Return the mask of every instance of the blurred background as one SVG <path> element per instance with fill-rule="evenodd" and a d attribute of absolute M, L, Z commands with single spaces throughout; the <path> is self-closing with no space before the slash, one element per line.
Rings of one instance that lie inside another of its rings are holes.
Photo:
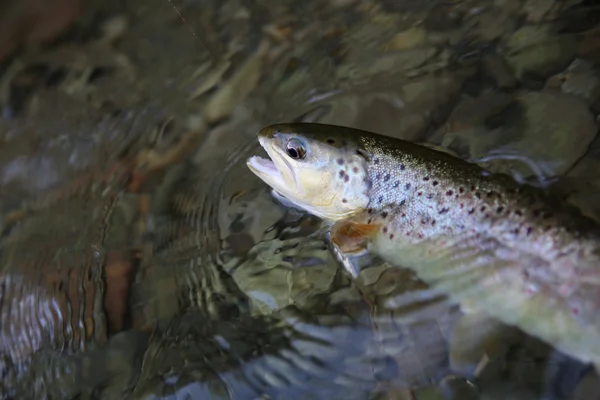
<path fill-rule="evenodd" d="M 347 277 L 317 232 L 321 221 L 275 204 L 264 184 L 246 169 L 245 159 L 260 152 L 255 131 L 275 122 L 309 121 L 344 125 L 442 147 L 463 158 L 557 193 L 592 218 L 600 219 L 600 143 L 596 139 L 600 106 L 600 1 L 582 0 L 102 0 L 0 0 L 0 399 L 586 399 L 600 399 L 600 381 L 594 370 L 509 326 L 466 315 L 440 297 L 423 299 L 427 287 L 409 272 L 369 257 L 357 281 Z"/>

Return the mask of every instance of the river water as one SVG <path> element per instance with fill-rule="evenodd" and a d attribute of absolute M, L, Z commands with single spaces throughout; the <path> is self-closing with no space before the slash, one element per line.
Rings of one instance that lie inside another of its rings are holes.
<path fill-rule="evenodd" d="M 527 183 L 554 190 L 593 218 L 600 218 L 599 193 L 600 142 L 596 140 L 600 107 L 600 2 L 575 0 L 396 0 L 280 0 L 158 0 L 123 2 L 85 1 L 83 11 L 64 34 L 45 46 L 29 46 L 5 56 L 0 41 L 0 101 L 3 112 L 0 122 L 0 399 L 600 399 L 600 379 L 595 371 L 514 328 L 477 316 L 466 316 L 407 271 L 367 256 L 359 277 L 353 281 L 340 266 L 320 230 L 320 220 L 275 203 L 268 188 L 245 167 L 247 157 L 262 152 L 256 141 L 256 130 L 275 122 L 310 121 L 350 126 L 436 146 Z M 6 0 L 0 3 L 0 23 L 10 34 L 26 26 L 50 27 L 58 18 L 48 12 L 32 26 L 24 23 L 18 2 Z M 54 0 L 68 11 L 77 2 Z"/>

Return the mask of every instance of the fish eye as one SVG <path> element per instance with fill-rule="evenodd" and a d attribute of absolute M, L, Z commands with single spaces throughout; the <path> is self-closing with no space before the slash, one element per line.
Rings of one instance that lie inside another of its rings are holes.
<path fill-rule="evenodd" d="M 292 139 L 287 142 L 286 149 L 287 155 L 294 159 L 304 159 L 306 155 L 306 150 L 302 144 L 302 143 L 297 140 L 293 139 Z"/>

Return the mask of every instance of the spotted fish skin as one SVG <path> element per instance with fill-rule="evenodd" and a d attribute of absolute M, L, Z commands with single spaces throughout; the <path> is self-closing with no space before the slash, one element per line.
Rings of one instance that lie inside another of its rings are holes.
<path fill-rule="evenodd" d="M 351 148 L 363 155 L 364 162 L 358 171 L 343 158 L 333 165 L 340 182 L 355 186 L 355 192 L 366 193 L 369 202 L 351 217 L 334 219 L 333 240 L 336 225 L 350 224 L 360 227 L 359 232 L 368 232 L 367 249 L 393 264 L 413 269 L 421 279 L 467 307 L 484 312 L 505 323 L 516 326 L 582 361 L 600 364 L 600 231 L 597 225 L 578 211 L 536 188 L 520 185 L 507 175 L 493 174 L 476 165 L 428 147 L 363 131 L 342 127 L 317 124 L 282 124 L 265 128 L 259 135 L 288 134 L 307 142 L 310 152 L 310 142 L 329 143 L 332 151 Z M 352 177 L 357 173 L 367 176 L 360 185 Z"/>

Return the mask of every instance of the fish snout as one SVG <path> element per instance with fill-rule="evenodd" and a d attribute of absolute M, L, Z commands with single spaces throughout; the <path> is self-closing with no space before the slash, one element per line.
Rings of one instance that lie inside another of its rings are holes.
<path fill-rule="evenodd" d="M 280 132 L 281 131 L 274 126 L 268 126 L 259 130 L 258 135 L 259 139 L 272 139 L 276 137 L 276 134 Z"/>

